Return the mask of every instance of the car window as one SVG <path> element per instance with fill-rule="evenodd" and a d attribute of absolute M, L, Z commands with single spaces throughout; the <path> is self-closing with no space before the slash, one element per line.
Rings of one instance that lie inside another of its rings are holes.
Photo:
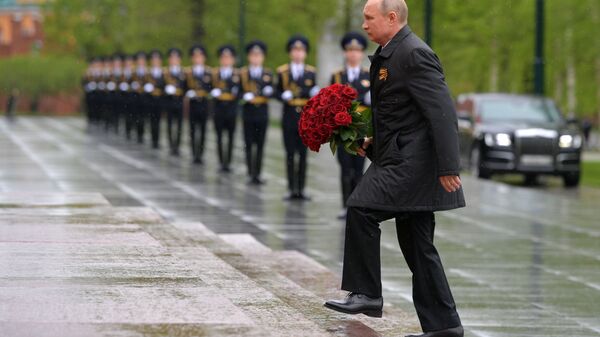
<path fill-rule="evenodd" d="M 561 117 L 560 113 L 552 101 L 547 100 L 535 99 L 495 99 L 491 100 L 485 100 L 481 102 L 478 110 L 480 118 L 484 122 L 511 121 L 533 122 L 548 123 L 552 123 L 560 121 Z"/>

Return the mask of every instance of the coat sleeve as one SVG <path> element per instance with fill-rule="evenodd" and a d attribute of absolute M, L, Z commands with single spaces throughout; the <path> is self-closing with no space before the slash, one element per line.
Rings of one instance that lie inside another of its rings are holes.
<path fill-rule="evenodd" d="M 431 126 L 434 146 L 437 160 L 438 176 L 459 175 L 460 171 L 459 143 L 457 119 L 455 108 L 438 58 L 431 50 L 421 49 L 414 49 L 410 55 L 408 73 L 408 91 Z"/>

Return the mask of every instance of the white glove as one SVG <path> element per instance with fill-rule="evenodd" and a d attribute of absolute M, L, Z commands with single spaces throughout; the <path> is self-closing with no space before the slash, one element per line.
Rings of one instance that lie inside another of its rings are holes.
<path fill-rule="evenodd" d="M 262 92 L 264 96 L 269 97 L 273 95 L 274 90 L 272 86 L 265 86 L 262 91 Z"/>
<path fill-rule="evenodd" d="M 365 94 L 364 98 L 364 102 L 366 106 L 367 105 L 370 106 L 371 104 L 371 92 L 369 91 Z"/>
<path fill-rule="evenodd" d="M 255 97 L 254 93 L 248 92 L 243 95 L 243 100 L 247 102 L 248 102 L 252 101 Z"/>
<path fill-rule="evenodd" d="M 88 82 L 87 88 L 86 86 L 87 91 L 92 91 L 96 90 L 97 86 L 96 82 L 90 82 L 89 84 Z"/>
<path fill-rule="evenodd" d="M 113 82 L 109 82 L 107 85 L 107 89 L 110 91 L 114 91 L 116 88 L 116 84 Z"/>
<path fill-rule="evenodd" d="M 127 91 L 129 88 L 129 84 L 126 82 L 121 82 L 119 86 L 119 89 L 122 91 Z"/>
<path fill-rule="evenodd" d="M 212 88 L 211 95 L 212 97 L 217 98 L 222 95 L 222 90 L 218 88 L 214 88 L 213 90 Z"/>
<path fill-rule="evenodd" d="M 176 87 L 173 85 L 170 84 L 165 87 L 165 92 L 169 95 L 174 95 L 176 92 Z"/>
<path fill-rule="evenodd" d="M 186 97 L 191 98 L 197 97 L 196 96 L 196 92 L 193 90 L 188 90 L 186 93 Z"/>
<path fill-rule="evenodd" d="M 98 89 L 102 90 L 106 89 L 106 83 L 104 82 L 100 82 L 98 85 Z"/>
<path fill-rule="evenodd" d="M 310 97 L 314 97 L 315 96 L 319 93 L 320 89 L 318 86 L 314 86 L 310 91 Z"/>
<path fill-rule="evenodd" d="M 144 86 L 144 91 L 147 93 L 152 93 L 154 90 L 154 85 L 151 83 L 146 83 Z"/>
<path fill-rule="evenodd" d="M 139 90 L 140 86 L 139 82 L 135 81 L 133 83 L 132 81 L 131 88 L 136 91 Z"/>
<path fill-rule="evenodd" d="M 291 100 L 293 97 L 293 93 L 289 90 L 287 90 L 283 92 L 281 96 L 282 100 L 286 101 L 286 102 Z"/>

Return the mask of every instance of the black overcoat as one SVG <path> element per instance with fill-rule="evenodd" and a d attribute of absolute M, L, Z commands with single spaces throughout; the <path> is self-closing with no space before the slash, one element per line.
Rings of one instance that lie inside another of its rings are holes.
<path fill-rule="evenodd" d="M 466 206 L 462 189 L 450 194 L 444 190 L 438 178 L 447 175 L 459 175 L 460 169 L 457 117 L 452 99 L 446 83 L 440 62 L 434 52 L 406 26 L 384 48 L 380 47 L 371 59 L 370 74 L 374 130 L 373 143 L 368 152 L 372 163 L 348 201 L 348 206 L 393 211 L 435 211 L 453 209 Z"/>

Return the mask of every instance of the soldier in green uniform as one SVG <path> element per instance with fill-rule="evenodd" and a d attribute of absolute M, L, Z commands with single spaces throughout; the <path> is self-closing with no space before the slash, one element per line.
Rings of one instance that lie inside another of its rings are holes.
<path fill-rule="evenodd" d="M 239 70 L 234 68 L 236 53 L 235 48 L 230 45 L 223 45 L 218 51 L 220 67 L 213 70 L 213 88 L 210 95 L 215 98 L 214 113 L 214 122 L 216 131 L 218 156 L 221 167 L 221 172 L 227 173 L 231 171 L 230 164 L 231 164 L 237 117 L 238 101 L 238 97 L 240 90 L 240 79 Z M 225 131 L 227 138 L 227 145 L 225 146 L 223 140 L 223 134 Z"/>
<path fill-rule="evenodd" d="M 152 142 L 152 147 L 157 150 L 160 146 L 160 125 L 163 108 L 163 101 L 162 97 L 165 84 L 163 70 L 162 66 L 163 62 L 161 52 L 157 50 L 152 50 L 150 53 L 150 60 L 151 66 L 146 76 L 146 80 L 143 87 L 145 93 L 151 96 L 147 109 L 149 117 L 150 127 Z"/>
<path fill-rule="evenodd" d="M 260 178 L 262 166 L 263 153 L 269 117 L 268 108 L 268 100 L 274 94 L 273 81 L 273 74 L 271 70 L 263 67 L 267 47 L 265 43 L 257 40 L 250 43 L 246 46 L 246 50 L 249 66 L 245 67 L 241 69 L 241 77 L 243 97 L 243 111 L 242 115 L 244 126 L 244 132 L 245 148 L 247 171 L 250 184 L 259 185 L 264 184 Z"/>
<path fill-rule="evenodd" d="M 167 132 L 171 155 L 178 156 L 180 147 L 183 118 L 183 98 L 186 88 L 186 83 L 185 74 L 181 66 L 181 61 L 182 51 L 176 48 L 171 48 L 168 52 L 168 67 L 164 73 L 165 87 L 164 91 L 165 99 L 165 109 L 167 113 Z"/>
<path fill-rule="evenodd" d="M 370 79 L 369 70 L 361 66 L 363 60 L 365 55 L 364 51 L 367 46 L 367 39 L 359 33 L 353 32 L 349 32 L 341 39 L 341 46 L 344 51 L 345 65 L 343 69 L 336 72 L 332 75 L 331 84 L 335 83 L 348 85 L 357 90 L 358 94 L 357 100 L 360 104 L 359 111 L 363 110 L 370 105 Z M 365 160 L 364 157 L 349 154 L 345 151 L 337 151 L 337 156 L 341 169 L 342 203 L 343 209 L 338 218 L 344 219 L 346 215 L 346 203 L 350 195 L 360 180 L 363 174 Z"/>
<path fill-rule="evenodd" d="M 293 36 L 288 40 L 287 47 L 291 62 L 281 66 L 277 69 L 278 77 L 278 97 L 284 104 L 282 121 L 283 131 L 283 139 L 286 152 L 286 163 L 289 193 L 284 199 L 291 200 L 309 200 L 304 192 L 307 166 L 307 149 L 298 134 L 298 123 L 302 110 L 308 99 L 314 96 L 320 91 L 316 83 L 316 69 L 310 65 L 306 65 L 305 61 L 309 47 L 309 41 L 304 36 Z"/>
<path fill-rule="evenodd" d="M 203 158 L 204 148 L 206 133 L 206 126 L 209 115 L 208 95 L 212 89 L 212 70 L 206 66 L 206 49 L 201 45 L 195 45 L 190 48 L 189 54 L 192 62 L 192 66 L 186 70 L 187 88 L 186 97 L 189 101 L 189 114 L 190 136 L 190 141 L 194 164 L 203 164 Z"/>

